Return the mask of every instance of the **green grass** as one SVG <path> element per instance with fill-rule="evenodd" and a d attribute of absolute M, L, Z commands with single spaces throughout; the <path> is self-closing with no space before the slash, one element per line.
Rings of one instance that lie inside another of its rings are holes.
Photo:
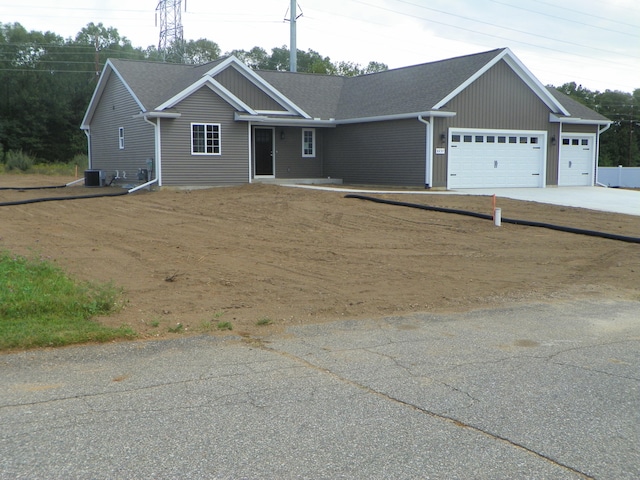
<path fill-rule="evenodd" d="M 233 327 L 231 323 L 229 322 L 220 322 L 217 324 L 217 328 L 220 330 L 233 330 Z"/>
<path fill-rule="evenodd" d="M 49 346 L 59 346 L 89 342 L 104 342 L 120 338 L 130 338 L 135 336 L 135 332 L 128 327 L 113 328 L 107 327 L 92 320 L 95 316 L 109 314 L 117 309 L 121 293 L 117 288 L 110 284 L 99 285 L 77 282 L 64 273 L 60 268 L 45 260 L 31 259 L 0 251 L 0 350 Z"/>

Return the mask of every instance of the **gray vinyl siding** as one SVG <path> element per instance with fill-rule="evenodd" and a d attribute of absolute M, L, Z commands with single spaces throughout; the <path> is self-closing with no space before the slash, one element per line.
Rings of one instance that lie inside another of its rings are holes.
<path fill-rule="evenodd" d="M 562 124 L 562 133 L 582 133 L 597 134 L 599 130 L 600 126 L 594 125 L 589 125 L 567 124 Z"/>
<path fill-rule="evenodd" d="M 177 119 L 161 119 L 162 170 L 163 186 L 214 186 L 248 183 L 248 124 L 234 121 L 234 109 L 207 87 L 203 87 L 178 104 L 174 109 L 183 115 Z M 221 155 L 191 155 L 191 122 L 220 124 Z"/>
<path fill-rule="evenodd" d="M 280 111 L 284 111 L 283 107 L 257 87 L 247 79 L 233 67 L 228 67 L 213 78 L 246 104 L 255 110 Z"/>
<path fill-rule="evenodd" d="M 547 131 L 549 140 L 553 135 L 558 136 L 558 125 L 549 123 L 550 110 L 540 99 L 513 71 L 504 61 L 500 61 L 449 102 L 443 109 L 456 112 L 456 116 L 449 118 L 436 120 L 434 131 L 434 170 L 433 183 L 436 188 L 446 186 L 448 155 L 435 155 L 435 147 L 442 147 L 439 140 L 441 133 L 447 134 L 450 128 L 506 129 L 513 130 L 530 130 Z M 547 185 L 557 185 L 558 157 L 558 148 L 547 142 Z"/>
<path fill-rule="evenodd" d="M 316 141 L 316 157 L 302 157 L 302 128 L 288 127 L 278 127 L 275 129 L 276 171 L 276 177 L 285 179 L 290 178 L 319 178 L 323 177 L 323 167 L 322 163 L 324 147 L 323 147 L 324 129 L 318 128 L 315 129 Z M 284 140 L 281 138 L 284 132 Z"/>
<path fill-rule="evenodd" d="M 131 118 L 140 112 L 140 108 L 117 76 L 112 74 L 107 83 L 98 104 L 90 126 L 91 145 L 91 168 L 105 170 L 108 181 L 114 175 L 117 169 L 120 176 L 127 175 L 116 182 L 137 182 L 137 173 L 139 168 L 147 168 L 146 159 L 155 157 L 154 138 L 154 128 L 139 118 Z M 124 149 L 119 148 L 119 127 L 124 127 Z"/>
<path fill-rule="evenodd" d="M 361 184 L 411 186 L 424 186 L 425 180 L 426 146 L 426 126 L 416 119 L 410 120 L 377 122 L 349 125 L 341 125 L 334 129 L 325 131 L 324 152 L 324 176 L 341 179 L 346 183 Z"/>

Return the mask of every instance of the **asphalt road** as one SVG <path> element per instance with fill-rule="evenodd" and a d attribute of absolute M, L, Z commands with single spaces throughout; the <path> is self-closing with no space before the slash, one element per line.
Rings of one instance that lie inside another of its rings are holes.
<path fill-rule="evenodd" d="M 262 341 L 208 337 L 179 338 L 161 342 L 136 342 L 27 352 L 0 356 L 0 479 L 110 478 L 356 479 L 527 479 L 640 479 L 640 302 L 584 302 L 541 305 L 449 315 L 419 315 L 372 321 L 351 321 L 295 328 Z"/>

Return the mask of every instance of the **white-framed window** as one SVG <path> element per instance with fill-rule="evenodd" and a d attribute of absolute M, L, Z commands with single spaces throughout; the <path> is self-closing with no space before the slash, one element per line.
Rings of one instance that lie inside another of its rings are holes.
<path fill-rule="evenodd" d="M 316 146 L 315 129 L 302 129 L 302 157 L 316 157 Z"/>
<path fill-rule="evenodd" d="M 191 151 L 192 155 L 221 155 L 221 131 L 220 124 L 200 123 L 191 123 Z"/>
<path fill-rule="evenodd" d="M 123 149 L 125 148 L 125 144 L 124 127 L 119 127 L 118 132 L 119 149 Z"/>

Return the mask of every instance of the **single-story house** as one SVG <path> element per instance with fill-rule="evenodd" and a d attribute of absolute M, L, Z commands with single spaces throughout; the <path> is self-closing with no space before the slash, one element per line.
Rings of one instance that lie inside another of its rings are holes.
<path fill-rule="evenodd" d="M 210 186 L 293 179 L 341 179 L 344 183 L 444 188 L 543 187 L 551 185 L 595 185 L 599 136 L 612 122 L 552 88 L 545 87 L 507 47 L 481 53 L 353 77 L 252 70 L 232 55 L 200 66 L 110 59 L 105 65 L 81 126 L 87 135 L 90 169 L 102 170 L 117 181 L 130 182 L 142 175 L 162 186 Z"/>

